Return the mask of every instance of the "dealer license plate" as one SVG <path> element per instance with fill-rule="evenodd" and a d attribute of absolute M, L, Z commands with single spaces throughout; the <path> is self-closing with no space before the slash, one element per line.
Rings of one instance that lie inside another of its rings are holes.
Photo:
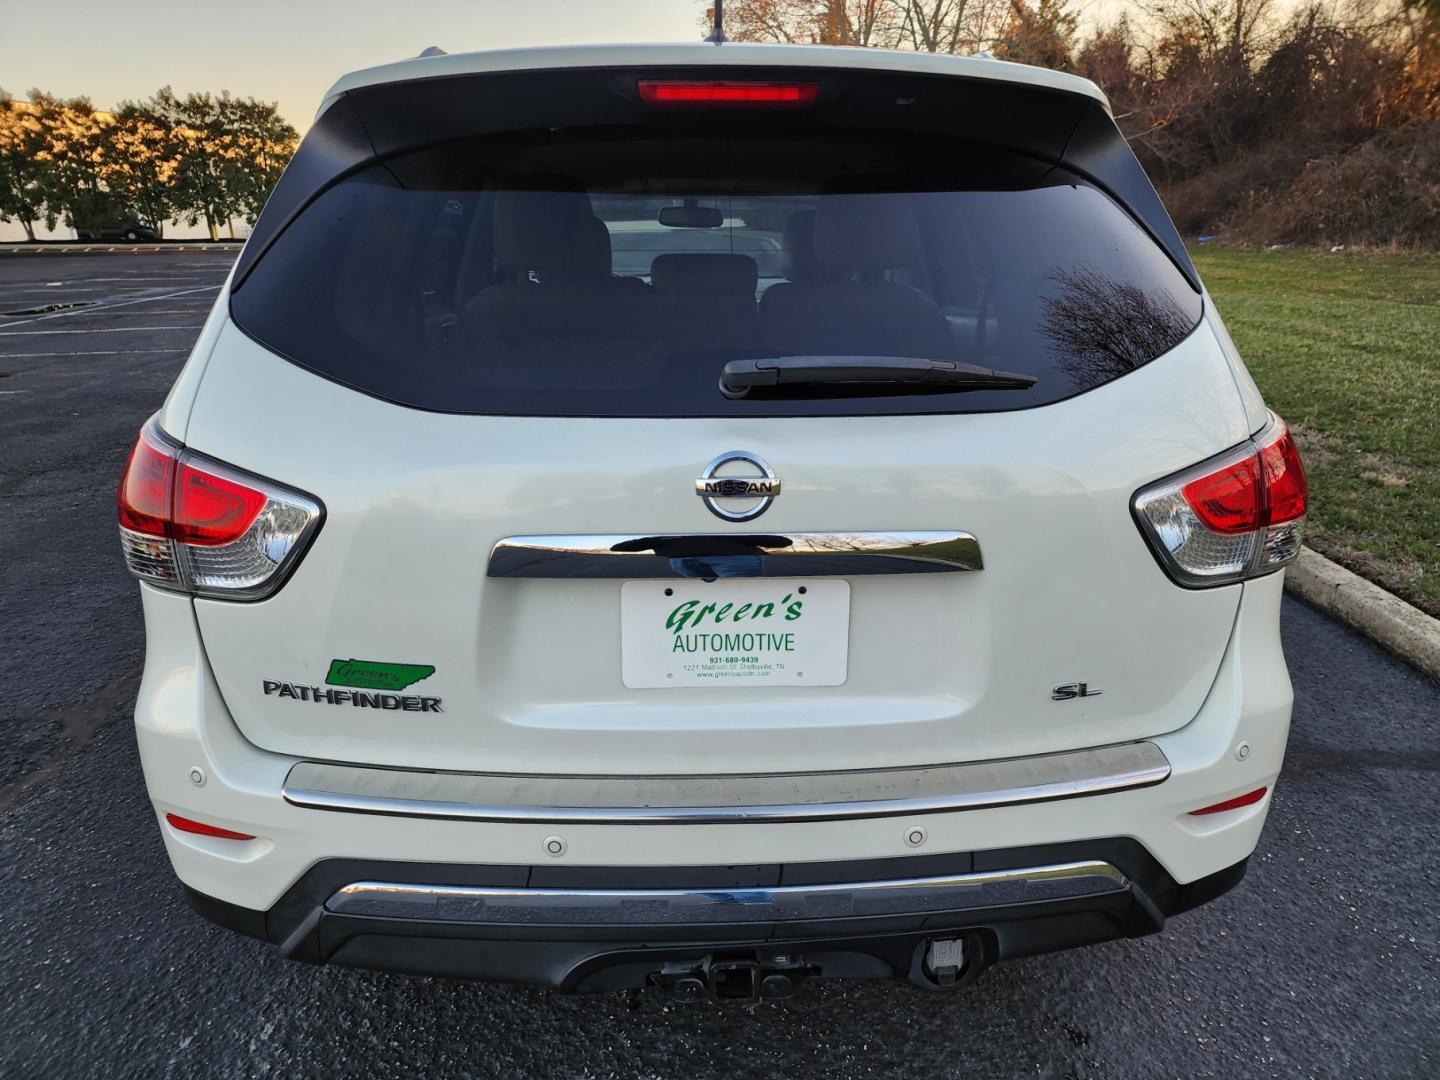
<path fill-rule="evenodd" d="M 621 589 L 622 679 L 628 688 L 715 686 L 839 686 L 847 680 L 850 583 L 839 579 L 794 580 L 747 578 L 706 581 L 695 579 L 626 582 Z"/>

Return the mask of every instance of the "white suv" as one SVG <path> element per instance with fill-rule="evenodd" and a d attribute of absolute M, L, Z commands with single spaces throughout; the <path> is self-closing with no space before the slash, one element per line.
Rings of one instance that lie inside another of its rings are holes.
<path fill-rule="evenodd" d="M 135 718 L 146 779 L 172 863 L 197 911 L 299 959 L 594 990 L 655 984 L 682 998 L 783 996 L 808 977 L 900 976 L 928 988 L 958 987 L 1004 958 L 1145 933 L 1238 883 L 1259 836 L 1286 742 L 1292 696 L 1277 632 L 1283 567 L 1297 555 L 1307 489 L 1293 443 L 1248 378 L 1169 219 L 1091 82 L 993 60 L 844 49 L 699 44 L 534 50 L 431 57 L 346 76 L 335 88 L 264 211 L 167 402 L 137 440 L 119 495 L 122 548 L 142 590 L 149 651 Z"/>

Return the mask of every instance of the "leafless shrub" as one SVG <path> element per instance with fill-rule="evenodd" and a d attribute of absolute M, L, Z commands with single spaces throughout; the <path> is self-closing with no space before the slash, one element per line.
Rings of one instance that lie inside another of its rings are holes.
<path fill-rule="evenodd" d="M 732 0 L 726 11 L 732 34 L 740 39 L 875 46 L 957 54 L 987 48 L 1002 58 L 1072 70 L 1095 80 L 1109 95 L 1117 122 L 1171 207 L 1177 226 L 1188 236 L 1217 232 L 1229 241 L 1256 242 L 1436 245 L 1435 194 L 1440 177 L 1434 146 L 1440 129 L 1440 0 L 1307 0 L 1296 8 L 1277 0 L 1136 0 L 1142 16 L 1082 31 L 1077 0 Z"/>

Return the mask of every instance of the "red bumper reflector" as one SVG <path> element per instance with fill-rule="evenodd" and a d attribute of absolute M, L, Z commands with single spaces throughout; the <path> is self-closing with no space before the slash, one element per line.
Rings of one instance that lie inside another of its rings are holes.
<path fill-rule="evenodd" d="M 646 103 L 655 105 L 700 106 L 712 105 L 770 107 L 804 106 L 813 103 L 818 91 L 818 84 L 810 83 L 739 82 L 733 81 L 650 81 L 638 82 L 639 95 Z"/>
<path fill-rule="evenodd" d="M 1267 788 L 1263 787 L 1249 793 L 1209 806 L 1189 812 L 1190 816 L 1199 816 L 1217 813 L 1239 808 L 1257 803 L 1262 800 L 1267 792 Z"/>
<path fill-rule="evenodd" d="M 254 836 L 203 823 L 171 813 L 166 813 L 166 820 L 171 826 L 180 831 L 205 836 L 236 840 L 254 840 Z"/>

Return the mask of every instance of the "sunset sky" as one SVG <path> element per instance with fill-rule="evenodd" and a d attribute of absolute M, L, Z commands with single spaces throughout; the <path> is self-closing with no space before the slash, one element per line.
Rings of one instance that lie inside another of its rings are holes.
<path fill-rule="evenodd" d="M 87 96 L 98 108 L 111 109 L 128 99 L 145 98 L 168 84 L 178 93 L 227 90 L 237 96 L 277 102 L 281 115 L 304 134 L 328 86 L 345 72 L 412 57 L 433 44 L 452 52 L 557 44 L 699 40 L 708 0 L 311 0 L 122 0 L 43 0 L 37 3 L 0 0 L 0 88 L 18 99 L 35 87 L 65 98 Z M 1070 0 L 1083 21 L 1111 16 L 1128 0 Z M 167 237 L 182 238 L 204 235 L 203 227 L 178 225 L 167 229 Z M 19 223 L 0 223 L 0 243 L 23 237 Z M 64 226 L 49 236 L 73 236 Z"/>
<path fill-rule="evenodd" d="M 17 98 L 34 86 L 65 97 L 88 96 L 98 107 L 109 108 L 128 98 L 145 97 L 167 83 L 180 92 L 229 89 L 233 94 L 277 102 L 282 114 L 303 133 L 326 89 L 344 72 L 416 55 L 431 44 L 452 52 L 534 45 L 618 41 L 696 40 L 707 4 L 702 0 L 243 0 L 224 4 L 208 0 L 50 0 L 39 3 L 0 0 L 0 86 Z"/>

